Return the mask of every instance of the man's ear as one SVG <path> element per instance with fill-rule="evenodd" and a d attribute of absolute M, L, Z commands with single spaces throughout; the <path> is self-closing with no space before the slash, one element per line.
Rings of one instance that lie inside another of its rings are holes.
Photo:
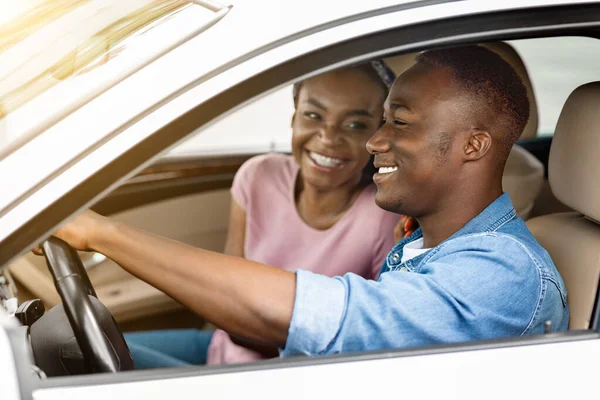
<path fill-rule="evenodd" d="M 473 130 L 469 135 L 468 140 L 464 148 L 464 154 L 467 161 L 473 161 L 477 160 L 481 158 L 490 150 L 492 143 L 492 138 L 490 134 L 486 131 L 478 130 Z"/>

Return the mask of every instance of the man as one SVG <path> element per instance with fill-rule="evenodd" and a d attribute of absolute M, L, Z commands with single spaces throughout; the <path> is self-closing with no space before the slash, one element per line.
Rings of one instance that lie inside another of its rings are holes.
<path fill-rule="evenodd" d="M 569 321 L 565 286 L 547 253 L 536 242 L 502 190 L 501 181 L 505 160 L 528 120 L 527 92 L 514 70 L 495 53 L 477 46 L 429 51 L 418 56 L 416 64 L 396 80 L 385 103 L 385 122 L 366 146 L 375 157 L 378 206 L 387 210 L 416 217 L 421 228 L 397 244 L 388 255 L 378 281 L 369 281 L 352 274 L 334 279 L 304 271 L 293 273 L 243 259 L 202 250 L 148 234 L 87 211 L 56 234 L 77 249 L 101 251 L 130 272 L 170 295 L 215 325 L 244 339 L 282 348 L 282 355 L 334 353 L 460 341 L 543 332 L 545 321 L 550 321 L 554 330 L 566 330 Z"/>

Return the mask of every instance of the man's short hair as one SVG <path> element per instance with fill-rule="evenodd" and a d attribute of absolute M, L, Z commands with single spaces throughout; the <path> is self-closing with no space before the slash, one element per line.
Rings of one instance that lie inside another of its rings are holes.
<path fill-rule="evenodd" d="M 417 56 L 415 62 L 442 68 L 450 68 L 453 72 L 453 81 L 468 92 L 478 105 L 484 105 L 487 111 L 493 112 L 498 118 L 497 123 L 503 135 L 500 141 L 501 158 L 506 159 L 511 148 L 521 135 L 528 121 L 529 115 L 529 102 L 526 89 L 515 69 L 498 54 L 482 46 L 469 46 L 426 51 Z"/>

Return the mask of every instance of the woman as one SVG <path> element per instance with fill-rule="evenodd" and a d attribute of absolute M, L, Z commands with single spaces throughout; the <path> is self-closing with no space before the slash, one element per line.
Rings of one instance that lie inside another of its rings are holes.
<path fill-rule="evenodd" d="M 400 217 L 377 207 L 374 200 L 376 188 L 372 181 L 373 168 L 365 143 L 381 125 L 383 105 L 389 87 L 394 81 L 394 74 L 381 61 L 367 64 L 334 71 L 307 80 L 294 86 L 295 112 L 292 119 L 292 155 L 270 154 L 254 157 L 243 165 L 236 175 L 232 188 L 232 204 L 225 253 L 293 271 L 301 268 L 325 275 L 336 276 L 352 272 L 370 279 L 377 279 L 384 257 L 395 242 L 393 231 Z M 210 331 L 178 330 L 126 334 L 137 368 L 146 368 L 172 365 L 237 363 L 277 356 L 277 349 L 264 348 L 233 338 L 219 329 L 211 336 Z M 402 224 L 395 234 L 403 237 Z"/>

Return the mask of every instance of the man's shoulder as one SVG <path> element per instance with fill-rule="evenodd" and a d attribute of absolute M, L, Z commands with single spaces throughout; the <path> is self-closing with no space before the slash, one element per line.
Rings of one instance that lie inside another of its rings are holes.
<path fill-rule="evenodd" d="M 499 229 L 491 231 L 467 234 L 450 239 L 441 244 L 436 258 L 447 257 L 463 259 L 465 263 L 475 262 L 479 265 L 490 264 L 491 270 L 508 269 L 520 274 L 529 275 L 538 275 L 540 279 L 549 279 L 554 281 L 558 286 L 563 287 L 562 280 L 548 253 L 535 239 L 528 230 L 522 220 L 516 219 L 515 221 L 507 223 Z"/>
<path fill-rule="evenodd" d="M 516 225 L 516 229 L 509 227 L 492 231 L 468 234 L 451 239 L 439 246 L 440 251 L 429 260 L 435 265 L 437 261 L 443 270 L 447 266 L 459 266 L 460 279 L 467 279 L 480 288 L 490 285 L 498 288 L 500 296 L 494 300 L 499 302 L 503 296 L 516 297 L 521 296 L 519 302 L 523 310 L 533 310 L 528 326 L 523 332 L 539 332 L 545 319 L 554 319 L 558 326 L 562 329 L 568 320 L 567 293 L 564 282 L 546 250 L 536 241 L 528 230 Z M 485 296 L 492 296 L 489 292 Z"/>
<path fill-rule="evenodd" d="M 450 254 L 463 255 L 467 257 L 471 255 L 477 255 L 480 253 L 486 253 L 490 259 L 498 258 L 508 258 L 518 260 L 521 262 L 528 262 L 535 263 L 552 261 L 547 257 L 547 253 L 532 237 L 531 239 L 519 232 L 508 232 L 500 230 L 492 231 L 471 233 L 451 238 L 442 243 L 438 246 L 439 252 L 439 256 L 444 256 Z"/>

